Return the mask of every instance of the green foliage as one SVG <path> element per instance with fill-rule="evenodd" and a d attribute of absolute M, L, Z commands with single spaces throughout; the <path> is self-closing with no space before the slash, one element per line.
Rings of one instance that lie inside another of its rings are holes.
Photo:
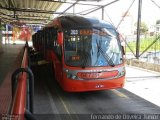
<path fill-rule="evenodd" d="M 146 34 L 146 33 L 148 30 L 147 24 L 143 22 L 141 24 L 140 30 L 141 34 Z"/>
<path fill-rule="evenodd" d="M 151 46 L 151 44 L 156 38 L 157 37 L 154 37 L 150 38 L 145 38 L 140 40 L 140 52 L 143 52 L 150 44 Z M 146 51 L 156 51 L 154 50 L 159 51 L 160 51 L 160 39 L 159 39 Z M 136 50 L 136 40 L 134 41 L 128 43 L 128 44 L 133 51 L 135 52 Z M 130 50 L 127 46 L 126 48 L 126 52 L 130 52 Z"/>
<path fill-rule="evenodd" d="M 5 30 L 5 25 L 1 24 L 0 26 L 0 30 Z"/>
<path fill-rule="evenodd" d="M 146 35 L 146 34 L 148 31 L 148 27 L 146 23 L 145 22 L 141 22 L 140 31 L 140 33 Z M 133 24 L 136 26 L 137 26 L 137 23 Z"/>

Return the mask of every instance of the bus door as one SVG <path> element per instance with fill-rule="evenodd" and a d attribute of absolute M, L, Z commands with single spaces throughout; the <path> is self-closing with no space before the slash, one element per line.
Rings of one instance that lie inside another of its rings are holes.
<path fill-rule="evenodd" d="M 53 46 L 53 50 L 52 55 L 54 67 L 55 76 L 56 80 L 59 80 L 57 81 L 61 83 L 59 84 L 64 84 L 62 82 L 63 78 L 62 80 L 63 76 L 63 72 L 62 57 L 62 45 L 59 45 L 57 42 L 57 30 L 55 29 L 53 29 L 53 36 L 54 34 L 53 38 L 53 42 L 52 40 L 53 44 L 52 42 Z"/>
<path fill-rule="evenodd" d="M 60 82 L 62 85 L 63 83 L 62 84 L 63 80 L 62 82 L 63 78 L 63 71 L 62 58 L 62 50 L 61 46 L 57 46 L 56 50 L 57 49 L 56 53 L 57 51 L 56 55 L 57 54 L 56 58 L 57 56 L 56 60 L 55 58 L 54 66 L 56 81 L 57 79 L 59 83 Z"/>

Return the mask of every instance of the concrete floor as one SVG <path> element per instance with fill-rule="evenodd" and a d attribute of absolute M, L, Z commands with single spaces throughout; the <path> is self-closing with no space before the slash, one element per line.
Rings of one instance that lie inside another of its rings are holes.
<path fill-rule="evenodd" d="M 15 61 L 18 55 L 21 51 L 24 45 L 20 44 L 22 45 L 5 44 L 7 45 L 3 44 L 3 53 L 0 54 L 0 86 L 1 84 L 4 79 L 4 78 L 8 72 L 11 68 Z"/>
<path fill-rule="evenodd" d="M 68 114 L 68 120 L 72 119 L 77 120 L 82 116 L 78 115 L 85 114 L 115 114 L 119 113 L 130 114 L 156 114 L 160 113 L 160 103 L 159 105 L 160 97 L 160 92 L 159 88 L 160 82 L 160 73 L 150 72 L 152 71 L 146 71 L 132 67 L 127 66 L 126 69 L 127 72 L 126 77 L 126 83 L 124 89 L 111 90 L 91 92 L 77 93 L 68 93 L 64 92 L 54 80 L 50 69 L 44 67 L 36 69 L 35 80 L 35 104 L 34 102 L 35 111 L 34 113 L 42 119 L 44 113 L 45 120 L 49 115 L 58 114 Z M 0 74 L 1 82 L 5 75 L 2 72 L 8 71 L 16 59 L 17 54 L 21 51 L 22 45 L 6 45 L 4 49 L 6 54 L 1 54 L 0 58 L 0 71 L 2 71 Z M 75 117 L 70 115 L 75 114 Z M 17 48 L 13 50 L 12 48 Z M 54 116 L 55 118 L 59 116 Z"/>
<path fill-rule="evenodd" d="M 126 67 L 126 83 L 124 87 L 127 90 L 147 100 L 155 104 L 156 105 L 160 106 L 160 88 L 159 90 L 160 86 L 160 73 L 147 70 L 135 67 L 127 66 Z"/>
<path fill-rule="evenodd" d="M 160 113 L 160 108 L 157 106 L 138 96 L 124 89 L 109 90 L 99 91 L 90 92 L 74 93 L 68 93 L 63 91 L 62 89 L 54 79 L 52 75 L 51 71 L 49 67 L 47 68 L 43 66 L 43 68 L 39 67 L 36 69 L 34 69 L 35 77 L 35 94 L 34 101 L 35 99 L 34 108 L 35 108 L 34 112 L 36 116 L 39 120 L 44 119 L 52 120 L 53 118 L 60 117 L 61 120 L 79 120 L 83 119 L 82 117 L 89 117 L 89 115 L 94 114 L 148 114 L 156 114 Z M 86 119 L 84 118 L 84 120 L 90 120 L 90 118 Z M 63 117 L 68 117 L 64 119 L 63 118 Z M 56 116 L 59 115 L 61 116 Z M 62 116 L 65 115 L 67 116 Z"/>
<path fill-rule="evenodd" d="M 20 45 L 6 44 L 7 45 L 3 45 L 3 53 L 0 54 L 0 112 L 1 114 L 4 113 L 6 114 L 8 112 L 9 106 L 10 108 L 12 98 L 11 93 L 11 78 L 12 74 L 16 69 L 20 67 L 23 54 L 23 51 L 24 45 Z M 1 120 L 1 116 L 0 114 L 0 118 Z"/>

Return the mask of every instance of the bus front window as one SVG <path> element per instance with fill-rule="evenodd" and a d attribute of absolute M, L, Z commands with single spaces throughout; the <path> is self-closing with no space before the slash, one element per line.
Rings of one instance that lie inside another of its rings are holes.
<path fill-rule="evenodd" d="M 121 57 L 122 59 L 122 54 L 120 44 L 118 40 L 117 41 L 117 36 L 116 32 L 112 29 L 108 29 L 104 28 L 102 29 L 89 29 L 69 30 L 65 30 L 64 33 L 64 39 L 65 61 L 66 65 L 71 66 L 91 67 L 94 66 L 114 66 L 122 63 Z"/>

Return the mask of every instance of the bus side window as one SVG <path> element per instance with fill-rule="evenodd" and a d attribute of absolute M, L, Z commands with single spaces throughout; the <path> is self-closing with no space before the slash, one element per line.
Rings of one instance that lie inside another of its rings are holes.
<path fill-rule="evenodd" d="M 49 49 L 52 49 L 53 47 L 53 42 L 54 44 L 53 40 L 54 42 L 53 37 L 54 36 L 52 32 L 53 32 L 52 29 L 53 28 L 49 28 L 47 32 L 47 36 L 48 40 L 47 45 Z"/>
<path fill-rule="evenodd" d="M 47 49 L 47 31 L 45 31 L 44 34 L 44 39 L 45 49 Z"/>
<path fill-rule="evenodd" d="M 50 38 L 49 29 L 47 32 L 46 38 L 47 36 L 47 48 L 50 49 Z"/>
<path fill-rule="evenodd" d="M 52 28 L 51 31 L 51 33 L 50 37 L 51 35 L 50 41 L 51 39 L 51 43 L 49 44 L 52 44 L 52 47 L 59 60 L 61 61 L 62 53 L 62 46 L 58 45 L 57 40 L 57 31 L 59 31 L 55 28 Z"/>
<path fill-rule="evenodd" d="M 57 56 L 61 62 L 62 52 L 62 46 L 58 45 L 57 48 Z"/>

